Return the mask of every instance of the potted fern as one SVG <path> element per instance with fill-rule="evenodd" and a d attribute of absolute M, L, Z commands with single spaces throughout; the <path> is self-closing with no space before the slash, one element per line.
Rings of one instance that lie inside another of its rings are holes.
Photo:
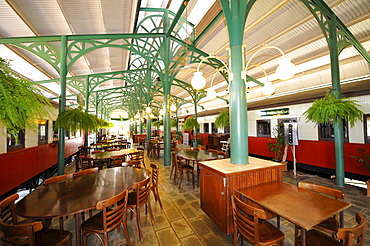
<path fill-rule="evenodd" d="M 36 118 L 40 116 L 48 116 L 48 108 L 51 108 L 51 104 L 49 100 L 42 95 L 40 90 L 37 88 L 35 83 L 26 80 L 16 73 L 11 70 L 9 61 L 0 57 L 0 120 L 4 125 L 9 133 L 16 137 L 19 132 L 24 130 L 26 127 L 35 128 L 37 127 Z"/>
<path fill-rule="evenodd" d="M 188 117 L 184 123 L 184 130 L 192 131 L 195 132 L 196 136 L 195 137 L 195 141 L 193 142 L 193 146 L 196 147 L 197 147 L 198 144 L 197 131 L 198 130 L 200 126 L 198 122 L 195 118 L 192 117 Z"/>
<path fill-rule="evenodd" d="M 229 111 L 221 111 L 217 117 L 216 116 L 215 123 L 215 127 L 218 128 L 224 128 L 228 126 L 229 124 Z"/>
<path fill-rule="evenodd" d="M 336 98 L 330 90 L 326 94 L 324 98 L 314 101 L 311 107 L 306 110 L 302 115 L 306 117 L 307 121 L 313 122 L 317 124 L 326 124 L 331 121 L 335 122 L 345 120 L 350 123 L 351 127 L 353 127 L 357 119 L 362 121 L 363 113 L 358 107 L 360 106 L 357 102 L 346 97 L 342 98 Z"/>
<path fill-rule="evenodd" d="M 273 151 L 274 152 L 274 156 L 273 160 L 281 162 L 282 160 L 284 150 L 285 140 L 284 128 L 284 124 L 282 122 L 280 123 L 274 127 L 273 132 L 274 139 L 267 144 L 268 148 L 269 151 Z"/>

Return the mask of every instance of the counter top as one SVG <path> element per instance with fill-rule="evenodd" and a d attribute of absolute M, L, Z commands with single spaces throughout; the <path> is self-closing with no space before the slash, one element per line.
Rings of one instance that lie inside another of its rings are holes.
<path fill-rule="evenodd" d="M 268 160 L 266 160 L 254 157 L 249 157 L 248 160 L 249 160 L 249 164 L 232 164 L 229 159 L 221 159 L 210 161 L 199 162 L 199 165 L 204 168 L 208 168 L 213 170 L 223 176 L 228 176 L 239 175 L 240 173 L 247 172 L 251 172 L 266 168 L 280 168 L 284 169 L 285 165 L 281 163 Z"/>

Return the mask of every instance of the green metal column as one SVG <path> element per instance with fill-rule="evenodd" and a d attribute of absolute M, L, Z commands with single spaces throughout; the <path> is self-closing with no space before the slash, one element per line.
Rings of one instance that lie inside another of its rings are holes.
<path fill-rule="evenodd" d="M 243 51 L 243 45 L 230 46 L 231 50 L 231 69 L 233 73 L 233 81 L 230 81 L 229 97 L 230 103 L 230 135 L 231 163 L 238 164 L 248 164 L 248 129 L 247 112 L 246 89 L 245 83 L 241 76 L 243 61 L 244 57 L 242 57 Z"/>
<path fill-rule="evenodd" d="M 148 150 L 149 145 L 149 141 L 150 141 L 152 136 L 151 135 L 152 120 L 149 114 L 147 114 L 147 123 L 146 125 L 147 129 L 147 133 L 146 144 Z"/>
<path fill-rule="evenodd" d="M 90 77 L 91 76 L 87 75 L 85 81 L 85 112 L 88 112 L 89 107 L 89 103 L 90 91 L 89 92 L 90 87 L 90 83 L 89 81 Z M 85 147 L 89 146 L 89 133 L 87 132 L 85 132 L 85 140 L 84 145 Z"/>
<path fill-rule="evenodd" d="M 59 114 L 60 114 L 65 111 L 66 101 L 66 87 L 67 65 L 66 63 L 67 59 L 67 36 L 63 35 L 61 37 L 60 66 L 60 87 L 61 91 L 59 103 Z M 65 150 L 64 152 L 65 146 L 65 129 L 63 128 L 59 128 L 58 131 L 58 166 L 58 175 L 63 175 L 64 173 L 65 157 L 64 159 Z"/>
<path fill-rule="evenodd" d="M 338 98 L 342 97 L 341 96 L 340 78 L 339 65 L 339 55 L 337 43 L 336 22 L 336 17 L 333 13 L 329 22 L 329 35 L 330 45 L 329 43 L 331 66 L 331 73 L 333 94 Z M 344 157 L 343 124 L 341 120 L 334 123 L 334 140 L 335 148 L 336 170 L 336 184 L 339 186 L 344 187 Z"/>
<path fill-rule="evenodd" d="M 231 163 L 238 164 L 248 164 L 248 129 L 247 112 L 246 89 L 244 80 L 242 78 L 241 73 L 244 69 L 243 64 L 244 64 L 243 49 L 243 37 L 245 24 L 249 11 L 256 0 L 219 0 L 225 16 L 228 30 L 230 43 L 230 54 L 231 58 L 230 63 L 233 79 L 229 81 L 230 85 L 229 93 L 230 99 L 230 133 Z"/>
<path fill-rule="evenodd" d="M 163 55 L 163 61 L 165 70 L 164 77 L 163 82 L 162 80 L 163 85 L 164 97 L 164 166 L 171 166 L 171 144 L 170 121 L 170 90 L 172 82 L 170 79 L 169 72 L 171 57 L 170 37 L 167 35 L 164 36 L 163 44 L 161 47 L 161 52 Z M 164 30 L 169 30 L 170 23 L 168 13 L 166 10 L 164 18 Z"/>

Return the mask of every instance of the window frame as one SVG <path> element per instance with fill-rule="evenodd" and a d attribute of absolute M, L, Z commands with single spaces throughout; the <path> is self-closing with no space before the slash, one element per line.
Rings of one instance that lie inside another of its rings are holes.
<path fill-rule="evenodd" d="M 370 144 L 370 131 L 368 131 L 367 125 L 369 124 L 370 126 L 370 114 L 364 114 L 363 116 L 364 132 L 364 143 Z"/>
<path fill-rule="evenodd" d="M 257 120 L 256 123 L 256 131 L 257 131 L 256 133 L 257 137 L 271 137 L 271 119 L 264 119 L 262 120 Z M 267 126 L 268 134 L 266 133 L 259 133 L 259 124 L 262 123 L 268 123 Z"/>
<path fill-rule="evenodd" d="M 7 139 L 7 152 L 10 152 L 20 150 L 25 148 L 25 131 L 23 130 L 18 133 L 19 136 L 18 137 L 19 144 L 15 145 L 10 145 L 8 144 L 9 140 L 9 138 L 8 136 Z M 7 135 L 9 136 L 10 132 L 9 134 L 7 131 Z M 14 139 L 16 138 L 12 138 L 10 139 Z"/>
<path fill-rule="evenodd" d="M 333 125 L 334 121 L 330 121 L 329 126 L 328 124 L 322 125 L 324 124 L 318 124 L 318 135 L 319 141 L 334 141 L 334 131 L 333 134 L 330 134 L 330 131 L 328 130 L 332 129 L 333 132 L 334 130 L 334 129 Z M 344 129 L 343 135 L 344 133 L 343 140 L 345 142 L 349 142 L 349 137 L 348 124 L 349 123 L 344 120 L 343 121 L 343 131 Z M 325 135 L 328 135 L 326 136 L 321 136 L 323 135 L 323 131 L 326 131 L 324 130 L 329 131 Z"/>
<path fill-rule="evenodd" d="M 49 121 L 47 120 L 39 120 L 38 125 L 38 145 L 40 145 L 47 144 L 48 142 L 49 125 Z M 43 135 L 40 134 L 41 130 L 40 126 L 41 127 L 44 126 L 45 128 L 45 134 Z M 44 135 L 45 139 L 42 138 Z"/>

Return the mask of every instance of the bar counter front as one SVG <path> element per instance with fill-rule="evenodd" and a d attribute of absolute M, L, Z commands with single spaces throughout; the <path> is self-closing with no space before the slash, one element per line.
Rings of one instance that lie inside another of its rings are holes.
<path fill-rule="evenodd" d="M 211 161 L 200 162 L 199 165 L 201 170 L 200 177 L 200 200 L 202 209 L 214 222 L 219 228 L 227 234 L 233 233 L 234 229 L 233 224 L 231 198 L 235 190 L 248 187 L 255 185 L 273 181 L 282 181 L 282 174 L 286 167 L 284 164 L 276 162 L 253 157 L 249 157 L 249 164 L 241 165 L 230 163 L 230 159 L 222 159 Z M 270 213 L 271 219 L 274 215 Z"/>

